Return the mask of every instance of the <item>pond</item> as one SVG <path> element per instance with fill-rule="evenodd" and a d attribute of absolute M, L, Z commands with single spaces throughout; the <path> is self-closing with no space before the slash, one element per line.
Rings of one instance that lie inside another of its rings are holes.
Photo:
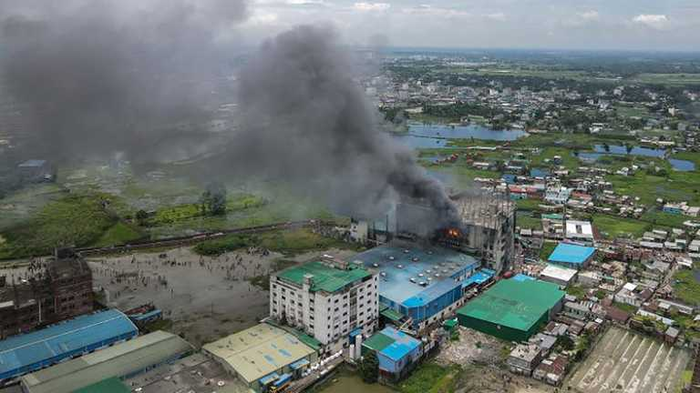
<path fill-rule="evenodd" d="M 610 145 L 606 147 L 603 145 L 595 145 L 593 151 L 583 152 L 578 152 L 578 158 L 585 161 L 591 162 L 595 162 L 601 157 L 611 155 L 627 155 L 662 158 L 666 157 L 666 149 L 651 148 L 642 146 L 633 146 L 629 152 L 627 147 L 623 145 Z M 676 159 L 666 159 L 676 171 L 694 171 L 696 167 L 692 161 Z"/>
<path fill-rule="evenodd" d="M 472 138 L 484 140 L 507 141 L 513 141 L 527 134 L 521 130 L 494 130 L 478 125 L 457 125 L 453 126 L 449 125 L 432 124 L 410 123 L 408 132 L 405 134 L 396 135 L 395 138 L 412 148 L 445 148 L 450 139 L 467 139 Z"/>

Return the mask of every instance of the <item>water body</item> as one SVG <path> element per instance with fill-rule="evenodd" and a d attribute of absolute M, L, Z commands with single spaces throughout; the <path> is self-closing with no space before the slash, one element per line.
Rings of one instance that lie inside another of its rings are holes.
<path fill-rule="evenodd" d="M 594 145 L 594 152 L 579 152 L 578 157 L 583 160 L 593 162 L 597 160 L 601 157 L 613 155 L 627 155 L 647 157 L 664 158 L 667 152 L 665 149 L 653 148 L 641 146 L 634 146 L 629 152 L 626 146 L 622 145 L 609 145 L 607 150 L 604 145 Z M 675 170 L 682 171 L 693 171 L 697 168 L 692 161 L 675 159 L 668 159 L 668 161 Z"/>
<path fill-rule="evenodd" d="M 458 125 L 454 126 L 446 125 L 432 124 L 410 123 L 408 133 L 394 136 L 396 139 L 413 148 L 445 148 L 450 139 L 467 139 L 471 138 L 485 140 L 508 141 L 513 141 L 527 134 L 521 130 L 494 130 L 478 125 Z"/>

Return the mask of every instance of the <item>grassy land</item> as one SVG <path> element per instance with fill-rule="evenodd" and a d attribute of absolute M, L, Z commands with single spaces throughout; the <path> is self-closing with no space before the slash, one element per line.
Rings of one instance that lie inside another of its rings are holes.
<path fill-rule="evenodd" d="M 638 308 L 634 306 L 629 304 L 616 302 L 613 302 L 613 306 L 617 308 L 630 314 L 635 314 Z"/>
<path fill-rule="evenodd" d="M 700 176 L 697 172 L 670 172 L 668 177 L 649 175 L 643 171 L 639 171 L 633 176 L 608 176 L 607 180 L 611 181 L 617 193 L 635 196 L 640 198 L 641 202 L 650 205 L 654 203 L 657 198 L 661 198 L 672 201 L 688 201 L 692 203 L 700 202 L 700 191 L 697 186 Z"/>
<path fill-rule="evenodd" d="M 542 246 L 539 256 L 541 260 L 547 261 L 549 256 L 550 256 L 558 244 L 559 243 L 555 242 L 545 241 Z"/>
<path fill-rule="evenodd" d="M 134 240 L 142 238 L 145 236 L 140 230 L 122 221 L 121 220 L 104 232 L 102 236 L 94 243 L 91 245 L 98 247 L 102 247 L 127 243 Z"/>
<path fill-rule="evenodd" d="M 535 211 L 536 211 L 540 210 L 539 205 L 544 203 L 543 201 L 535 199 L 520 199 L 522 200 L 517 200 L 516 203 L 518 210 Z"/>
<path fill-rule="evenodd" d="M 566 294 L 574 296 L 578 299 L 583 299 L 586 295 L 586 289 L 582 287 L 574 285 L 572 285 L 566 289 Z"/>
<path fill-rule="evenodd" d="M 700 305 L 700 282 L 695 277 L 696 271 L 686 270 L 681 270 L 676 272 L 673 278 L 674 280 L 673 287 L 675 296 L 682 300 L 684 302 L 696 306 Z"/>
<path fill-rule="evenodd" d="M 400 384 L 399 389 L 400 393 L 445 393 L 454 391 L 455 378 L 459 370 L 458 366 L 448 367 L 444 367 L 432 362 L 427 362 L 422 364 L 412 373 L 410 377 Z"/>
<path fill-rule="evenodd" d="M 288 231 L 275 231 L 258 235 L 230 235 L 219 239 L 202 242 L 195 246 L 194 251 L 202 255 L 218 255 L 239 249 L 253 246 L 257 246 L 265 248 L 269 250 L 282 253 L 288 256 L 292 256 L 301 253 L 319 250 L 324 250 L 332 248 L 356 248 L 355 244 L 350 244 L 335 239 L 324 237 L 311 231 L 311 230 L 305 228 L 301 229 Z"/>
<path fill-rule="evenodd" d="M 678 152 L 671 157 L 675 159 L 686 160 L 694 162 L 696 167 L 696 170 L 700 169 L 700 153 L 696 152 Z"/>
<path fill-rule="evenodd" d="M 153 217 L 150 218 L 147 222 L 149 226 L 158 226 L 171 224 L 176 222 L 204 216 L 204 212 L 200 203 L 190 203 L 158 209 Z M 227 214 L 251 208 L 261 207 L 265 204 L 265 200 L 257 196 L 246 194 L 238 194 L 227 196 Z"/>
<path fill-rule="evenodd" d="M 536 218 L 528 215 L 521 215 L 523 214 L 517 216 L 516 223 L 520 228 L 538 230 L 542 230 L 542 222 L 540 218 Z"/>
<path fill-rule="evenodd" d="M 687 216 L 674 214 L 665 213 L 661 211 L 655 209 L 651 209 L 641 216 L 641 220 L 657 225 L 666 227 L 670 227 L 683 228 L 683 223 L 692 218 Z"/>
<path fill-rule="evenodd" d="M 36 255 L 44 255 L 50 253 L 55 247 L 66 246 L 83 246 L 91 244 L 99 240 L 105 232 L 116 224 L 117 219 L 109 213 L 101 204 L 110 197 L 100 194 L 80 194 L 67 196 L 57 201 L 47 204 L 32 218 L 8 229 L 0 234 L 6 240 L 0 247 L 0 259 L 18 258 Z M 124 232 L 119 229 L 115 232 Z"/>
<path fill-rule="evenodd" d="M 626 235 L 630 235 L 634 237 L 638 237 L 642 236 L 644 232 L 650 229 L 650 224 L 642 221 L 631 219 L 600 214 L 594 214 L 592 217 L 592 222 L 605 237 L 610 238 Z"/>

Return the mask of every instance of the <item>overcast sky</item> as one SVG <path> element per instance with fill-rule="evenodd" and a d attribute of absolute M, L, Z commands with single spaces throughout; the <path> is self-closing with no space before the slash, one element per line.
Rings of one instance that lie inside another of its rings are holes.
<path fill-rule="evenodd" d="M 671 50 L 700 51 L 700 0 L 387 0 L 379 1 L 323 0 L 251 0 L 250 17 L 241 32 L 250 40 L 254 41 L 299 23 L 330 23 L 335 25 L 347 42 L 354 44 L 381 43 L 393 46 L 407 46 L 489 48 L 615 49 L 646 50 Z"/>

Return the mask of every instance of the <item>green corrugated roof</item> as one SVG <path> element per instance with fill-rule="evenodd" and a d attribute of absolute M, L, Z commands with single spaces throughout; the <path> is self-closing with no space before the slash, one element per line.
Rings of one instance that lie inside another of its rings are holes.
<path fill-rule="evenodd" d="M 119 378 L 114 377 L 99 382 L 74 391 L 72 393 L 130 393 L 131 391 Z"/>
<path fill-rule="evenodd" d="M 387 336 L 381 333 L 377 333 L 365 341 L 364 341 L 362 345 L 372 350 L 376 351 L 380 351 L 387 347 L 395 342 L 393 338 Z"/>
<path fill-rule="evenodd" d="M 284 330 L 293 335 L 303 343 L 315 350 L 318 351 L 322 345 L 322 343 L 313 337 L 298 329 L 289 326 L 278 324 L 270 320 L 265 322 L 276 327 Z"/>
<path fill-rule="evenodd" d="M 285 270 L 278 274 L 278 277 L 291 281 L 298 285 L 303 285 L 303 279 L 306 274 L 314 275 L 312 284 L 311 291 L 319 291 L 334 292 L 355 281 L 360 280 L 372 274 L 364 268 L 351 266 L 349 270 L 343 270 L 331 267 L 319 262 L 310 262 L 308 263 Z"/>
<path fill-rule="evenodd" d="M 385 317 L 395 322 L 396 322 L 400 321 L 403 317 L 403 315 L 390 308 L 381 311 L 380 314 Z"/>
<path fill-rule="evenodd" d="M 487 291 L 468 303 L 456 312 L 458 314 L 521 330 L 528 330 L 550 309 L 563 298 L 564 294 L 556 284 L 535 280 L 518 281 L 510 279 L 500 281 Z"/>

